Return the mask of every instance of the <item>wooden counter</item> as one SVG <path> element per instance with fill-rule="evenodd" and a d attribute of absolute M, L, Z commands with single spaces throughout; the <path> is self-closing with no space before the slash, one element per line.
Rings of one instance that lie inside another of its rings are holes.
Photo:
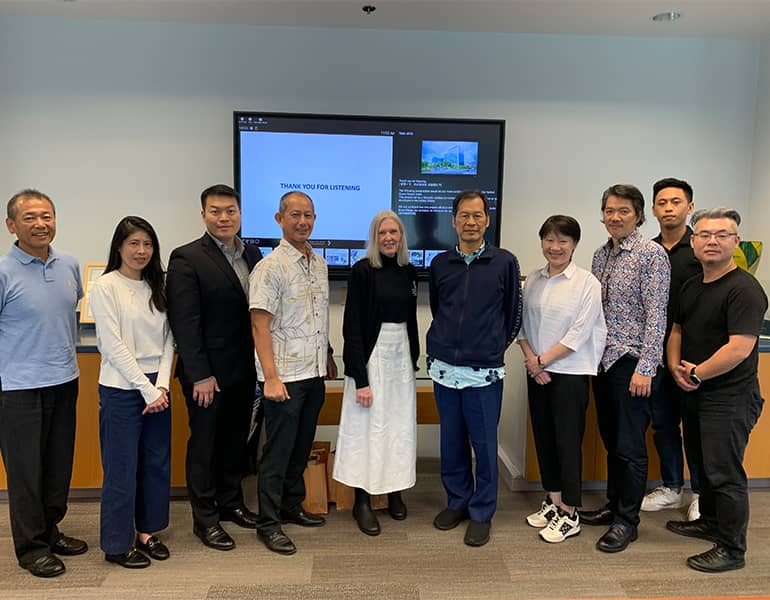
<path fill-rule="evenodd" d="M 98 413 L 99 409 L 98 382 L 100 355 L 95 352 L 78 352 L 78 362 L 80 370 L 79 391 L 77 406 L 77 429 L 72 480 L 71 489 L 100 489 L 102 481 L 99 435 Z M 173 377 L 171 383 L 172 438 L 171 459 L 172 463 L 171 486 L 176 487 L 185 487 L 185 464 L 186 446 L 189 433 L 187 410 L 178 380 Z M 327 396 L 319 418 L 319 425 L 335 425 L 339 423 L 342 397 L 342 386 L 331 382 L 327 387 Z M 423 382 L 417 388 L 418 408 L 418 424 L 438 423 L 438 416 L 433 396 L 432 387 Z M 0 461 L 0 489 L 6 489 L 6 475 L 4 465 Z"/>
<path fill-rule="evenodd" d="M 770 478 L 770 408 L 766 403 L 762 413 L 750 436 L 744 460 L 744 467 L 749 478 Z M 598 430 L 594 400 L 592 396 L 586 418 L 586 429 L 583 442 L 583 479 L 587 481 L 594 480 L 607 480 L 606 453 Z M 539 481 L 540 477 L 532 433 L 531 424 L 528 418 L 525 477 L 530 481 Z M 660 463 L 652 438 L 651 427 L 647 433 L 647 442 L 649 462 L 648 479 L 653 480 L 660 480 Z M 765 398 L 770 387 L 770 353 L 759 353 L 759 373 L 760 387 Z M 685 479 L 689 478 L 685 462 Z"/>

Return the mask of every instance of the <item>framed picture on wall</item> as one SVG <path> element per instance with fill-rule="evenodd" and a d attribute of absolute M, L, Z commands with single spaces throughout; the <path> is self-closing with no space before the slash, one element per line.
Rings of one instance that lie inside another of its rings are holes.
<path fill-rule="evenodd" d="M 107 263 L 99 262 L 90 262 L 85 264 L 84 269 L 83 279 L 84 295 L 81 302 L 80 313 L 80 323 L 94 323 L 94 319 L 89 302 L 89 298 L 92 287 L 94 283 L 103 273 Z"/>

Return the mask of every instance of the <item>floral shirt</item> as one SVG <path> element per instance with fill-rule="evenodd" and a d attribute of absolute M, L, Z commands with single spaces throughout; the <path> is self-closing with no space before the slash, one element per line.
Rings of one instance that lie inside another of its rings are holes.
<path fill-rule="evenodd" d="M 670 265 L 665 250 L 659 245 L 643 237 L 636 229 L 632 234 L 621 241 L 617 248 L 613 248 L 612 239 L 597 249 L 593 257 L 592 272 L 601 283 L 602 299 L 607 329 L 607 341 L 601 363 L 604 370 L 609 369 L 618 359 L 627 354 L 638 359 L 636 372 L 645 376 L 654 376 L 657 368 L 662 362 L 670 278 Z"/>

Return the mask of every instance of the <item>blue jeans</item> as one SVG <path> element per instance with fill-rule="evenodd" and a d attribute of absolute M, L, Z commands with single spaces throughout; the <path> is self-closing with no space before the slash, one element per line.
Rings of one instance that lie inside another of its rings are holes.
<path fill-rule="evenodd" d="M 100 546 L 106 554 L 117 554 L 126 552 L 132 547 L 136 531 L 152 533 L 165 529 L 169 521 L 171 408 L 159 413 L 141 414 L 147 404 L 137 390 L 125 390 L 99 385 L 100 408 L 99 419 L 102 464 L 104 472 L 101 500 L 100 527 Z M 155 382 L 155 373 L 149 378 Z"/>
<path fill-rule="evenodd" d="M 434 392 L 440 419 L 441 477 L 448 496 L 448 508 L 454 510 L 468 510 L 471 519 L 480 522 L 487 522 L 491 520 L 496 510 L 498 488 L 497 431 L 501 412 L 503 384 L 501 380 L 487 386 L 452 389 L 434 382 Z M 476 468 L 475 485 L 472 467 L 471 444 L 476 457 Z"/>

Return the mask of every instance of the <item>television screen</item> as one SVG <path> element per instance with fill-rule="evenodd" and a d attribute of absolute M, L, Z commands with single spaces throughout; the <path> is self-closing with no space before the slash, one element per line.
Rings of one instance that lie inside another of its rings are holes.
<path fill-rule="evenodd" d="M 317 216 L 311 242 L 316 252 L 325 258 L 331 278 L 345 278 L 352 265 L 364 255 L 371 219 L 381 209 L 390 209 L 397 213 L 405 224 L 411 262 L 424 277 L 433 257 L 456 244 L 456 233 L 451 224 L 452 201 L 458 192 L 470 189 L 484 192 L 489 202 L 491 223 L 486 236 L 489 242 L 499 245 L 504 133 L 504 121 L 270 113 L 236 111 L 234 115 L 235 184 L 242 198 L 242 238 L 260 246 L 265 255 L 280 241 L 281 231 L 274 218 L 280 197 L 286 192 L 297 190 L 307 193 L 313 200 Z"/>

